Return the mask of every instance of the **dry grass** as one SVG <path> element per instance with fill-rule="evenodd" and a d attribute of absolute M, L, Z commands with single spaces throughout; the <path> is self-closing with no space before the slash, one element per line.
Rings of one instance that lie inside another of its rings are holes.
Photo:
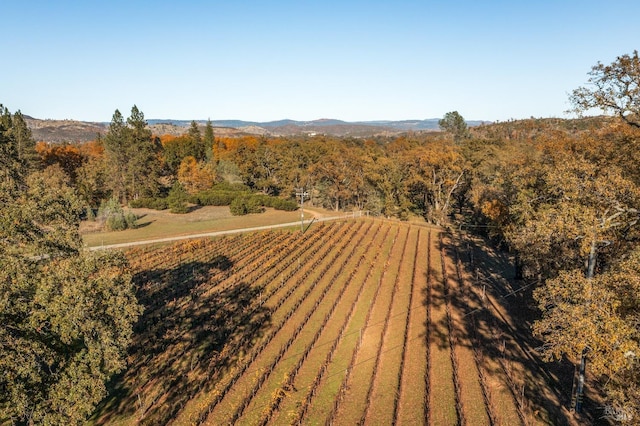
<path fill-rule="evenodd" d="M 159 211 L 148 209 L 131 209 L 139 217 L 137 229 L 112 232 L 96 232 L 95 222 L 82 222 L 80 229 L 85 245 L 91 247 L 178 236 L 210 232 L 265 226 L 299 221 L 301 217 L 300 211 L 288 212 L 276 210 L 269 208 L 264 213 L 241 216 L 232 216 L 228 207 L 204 206 L 186 214 L 174 214 L 167 211 Z M 320 209 L 314 209 L 314 214 L 305 208 L 305 221 L 312 217 L 331 213 Z"/>

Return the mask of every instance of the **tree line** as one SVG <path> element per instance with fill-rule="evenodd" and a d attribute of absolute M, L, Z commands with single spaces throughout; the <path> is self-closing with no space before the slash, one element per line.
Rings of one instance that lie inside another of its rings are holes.
<path fill-rule="evenodd" d="M 87 206 L 97 208 L 103 200 L 113 198 L 124 204 L 139 204 L 138 199 L 164 199 L 177 186 L 196 202 L 200 193 L 220 187 L 225 189 L 234 188 L 294 201 L 296 188 L 304 188 L 310 195 L 309 204 L 338 210 L 365 209 L 375 214 L 406 219 L 412 215 L 420 215 L 432 223 L 443 224 L 452 208 L 459 203 L 456 198 L 465 181 L 465 160 L 458 134 L 410 134 L 401 136 L 364 139 L 321 136 L 270 137 L 247 135 L 239 137 L 215 137 L 210 122 L 203 129 L 194 122 L 183 136 L 153 135 L 146 125 L 143 114 L 135 105 L 126 121 L 118 110 L 114 113 L 108 132 L 92 142 L 81 144 L 36 144 L 42 166 L 58 165 L 66 174 Z"/>

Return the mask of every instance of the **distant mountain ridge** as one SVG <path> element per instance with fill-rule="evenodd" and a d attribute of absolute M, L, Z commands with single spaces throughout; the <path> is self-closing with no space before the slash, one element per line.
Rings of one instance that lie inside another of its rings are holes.
<path fill-rule="evenodd" d="M 230 136 L 244 134 L 254 134 L 278 136 L 326 134 L 336 136 L 369 137 L 379 135 L 390 135 L 412 131 L 439 131 L 438 118 L 419 120 L 385 120 L 350 122 L 334 119 L 321 119 L 309 121 L 302 121 L 287 119 L 265 122 L 248 121 L 231 119 L 227 120 L 211 120 L 214 131 L 217 135 Z M 32 132 L 35 140 L 55 143 L 68 142 L 84 142 L 97 139 L 98 134 L 104 135 L 108 129 L 109 122 L 88 122 L 72 120 L 42 120 L 31 117 L 25 115 L 25 119 Z M 191 124 L 192 120 L 156 119 L 148 119 L 147 122 L 153 133 L 160 135 L 165 134 L 180 135 L 186 133 Z M 473 126 L 491 123 L 488 121 L 469 120 L 466 124 Z M 208 120 L 193 120 L 203 127 Z"/>
<path fill-rule="evenodd" d="M 395 129 L 403 131 L 420 130 L 439 130 L 439 118 L 430 118 L 432 119 L 400 120 L 384 120 L 362 121 L 349 122 L 336 119 L 320 119 L 309 121 L 302 121 L 287 119 L 265 122 L 248 121 L 231 119 L 227 120 L 211 120 L 212 125 L 216 127 L 226 127 L 239 128 L 253 126 L 268 128 L 276 128 L 288 126 L 309 127 L 309 126 L 322 127 L 341 125 L 357 125 L 375 127 L 383 127 Z M 173 124 L 179 126 L 189 126 L 192 120 L 151 119 L 146 121 L 150 124 Z M 467 125 L 471 127 L 490 123 L 490 121 L 474 120 L 467 120 Z M 206 124 L 207 120 L 194 120 L 199 124 Z"/>

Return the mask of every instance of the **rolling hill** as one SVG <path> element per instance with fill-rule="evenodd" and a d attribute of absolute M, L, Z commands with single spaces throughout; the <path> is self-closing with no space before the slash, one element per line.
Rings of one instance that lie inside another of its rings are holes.
<path fill-rule="evenodd" d="M 438 118 L 431 119 L 394 121 L 389 120 L 350 122 L 334 119 L 321 119 L 309 121 L 299 121 L 287 119 L 267 122 L 261 122 L 237 120 L 211 120 L 216 135 L 230 136 L 244 134 L 255 134 L 277 136 L 306 135 L 317 135 L 322 134 L 338 136 L 366 137 L 380 135 L 390 135 L 413 131 L 439 131 Z M 104 135 L 107 131 L 109 123 L 105 122 L 87 122 L 68 119 L 62 120 L 41 119 L 25 116 L 26 121 L 32 132 L 35 140 L 53 143 L 72 142 L 83 142 L 94 140 L 98 134 Z M 154 133 L 159 135 L 164 134 L 180 135 L 186 133 L 192 120 L 156 119 L 147 119 L 149 126 Z M 475 126 L 488 122 L 478 121 L 468 121 L 468 126 Z M 206 125 L 206 120 L 195 120 L 201 126 Z"/>

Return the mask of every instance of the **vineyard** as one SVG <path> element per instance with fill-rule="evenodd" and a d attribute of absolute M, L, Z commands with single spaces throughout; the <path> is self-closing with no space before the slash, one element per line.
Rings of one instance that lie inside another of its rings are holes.
<path fill-rule="evenodd" d="M 110 384 L 111 393 L 91 419 L 94 424 L 231 424 L 250 425 L 287 424 L 384 425 L 389 424 L 478 425 L 525 425 L 541 423 L 566 424 L 553 384 L 559 380 L 543 370 L 524 334 L 526 329 L 511 314 L 520 294 L 504 277 L 504 259 L 468 238 L 446 234 L 438 228 L 367 219 L 313 225 L 307 232 L 274 231 L 191 241 L 159 247 L 136 248 L 127 252 L 144 314 L 137 326 L 128 369 Z"/>

